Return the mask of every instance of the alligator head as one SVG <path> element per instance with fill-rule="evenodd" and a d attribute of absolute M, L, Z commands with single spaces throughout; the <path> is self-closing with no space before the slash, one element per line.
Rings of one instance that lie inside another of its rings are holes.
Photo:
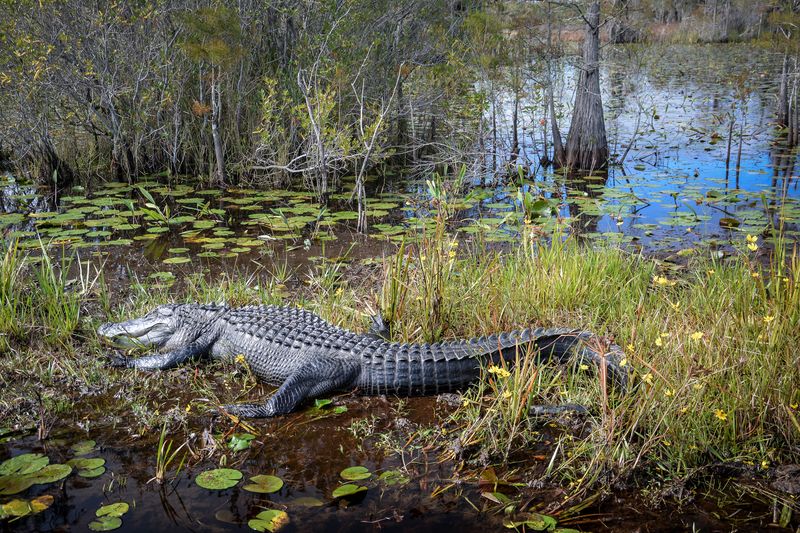
<path fill-rule="evenodd" d="M 184 337 L 179 334 L 185 325 L 185 318 L 178 312 L 181 305 L 177 304 L 160 305 L 143 317 L 116 323 L 111 322 L 101 325 L 97 331 L 99 335 L 112 340 L 116 343 L 129 345 L 134 344 L 153 346 L 157 348 L 166 347 L 181 342 L 177 337 Z"/>

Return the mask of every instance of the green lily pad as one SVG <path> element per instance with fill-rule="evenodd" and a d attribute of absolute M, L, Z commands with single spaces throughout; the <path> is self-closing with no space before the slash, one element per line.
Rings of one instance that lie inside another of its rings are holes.
<path fill-rule="evenodd" d="M 344 479 L 349 481 L 353 481 L 367 479 L 373 475 L 366 467 L 360 466 L 354 466 L 345 469 L 340 472 L 340 476 Z"/>
<path fill-rule="evenodd" d="M 248 521 L 248 526 L 252 529 L 256 531 L 262 532 L 266 531 L 273 532 L 277 531 L 281 528 L 289 523 L 289 516 L 285 511 L 272 509 L 268 509 L 259 513 L 255 518 Z"/>
<path fill-rule="evenodd" d="M 186 263 L 191 262 L 191 258 L 184 256 L 174 256 L 176 257 L 171 257 L 163 260 L 162 263 L 167 264 L 182 264 Z"/>
<path fill-rule="evenodd" d="M 45 484 L 54 482 L 64 478 L 72 472 L 72 468 L 68 465 L 62 464 L 52 464 L 46 466 L 35 472 L 22 475 L 18 474 L 13 474 L 0 477 L 0 495 L 13 495 L 24 491 L 36 484 Z"/>
<path fill-rule="evenodd" d="M 13 475 L 26 475 L 40 470 L 49 464 L 49 458 L 41 454 L 33 453 L 27 453 L 9 459 L 0 464 L 0 476 Z"/>
<path fill-rule="evenodd" d="M 76 469 L 79 476 L 87 478 L 93 478 L 102 475 L 106 470 L 104 466 L 105 460 L 101 458 L 93 458 L 89 459 L 85 458 L 77 458 L 68 460 L 66 464 Z"/>
<path fill-rule="evenodd" d="M 255 439 L 255 435 L 246 433 L 244 434 L 234 434 L 231 439 L 228 445 L 231 450 L 235 451 L 240 451 L 249 448 L 252 440 Z"/>
<path fill-rule="evenodd" d="M 0 519 L 5 516 L 22 517 L 32 514 L 38 513 L 46 509 L 52 505 L 54 498 L 52 495 L 43 495 L 29 501 L 27 500 L 14 499 L 7 503 L 0 506 Z"/>
<path fill-rule="evenodd" d="M 317 498 L 311 497 L 299 497 L 288 503 L 295 505 L 306 507 L 319 507 L 324 505 L 323 501 Z"/>
<path fill-rule="evenodd" d="M 89 529 L 93 531 L 109 531 L 117 529 L 122 526 L 122 521 L 119 517 L 113 516 L 104 516 L 93 521 L 88 524 Z"/>
<path fill-rule="evenodd" d="M 406 484 L 411 480 L 404 474 L 398 470 L 389 470 L 391 471 L 386 471 L 381 474 L 378 479 L 387 485 Z"/>
<path fill-rule="evenodd" d="M 517 529 L 522 526 L 529 530 L 536 531 L 553 531 L 557 523 L 556 519 L 549 516 L 531 512 L 524 515 L 524 519 L 516 521 L 508 520 L 504 523 L 505 527 L 511 529 Z"/>
<path fill-rule="evenodd" d="M 80 456 L 87 455 L 95 451 L 96 443 L 94 440 L 83 440 L 85 441 L 80 441 L 74 444 L 70 447 L 73 452 L 75 456 Z"/>
<path fill-rule="evenodd" d="M 175 247 L 177 248 L 172 248 L 168 249 L 168 252 L 172 254 L 183 254 L 189 252 L 189 248 L 181 247 Z"/>
<path fill-rule="evenodd" d="M 257 475 L 250 478 L 251 484 L 245 485 L 241 488 L 246 491 L 258 493 L 273 493 L 278 491 L 283 487 L 284 483 L 280 478 L 270 475 Z"/>
<path fill-rule="evenodd" d="M 345 484 L 335 489 L 332 494 L 332 498 L 342 498 L 354 495 L 355 494 L 366 491 L 367 487 L 354 484 Z"/>
<path fill-rule="evenodd" d="M 40 470 L 28 476 L 32 479 L 34 484 L 44 484 L 56 482 L 68 476 L 72 471 L 72 467 L 65 464 L 51 464 L 46 466 Z"/>
<path fill-rule="evenodd" d="M 205 471 L 198 475 L 195 480 L 198 485 L 209 490 L 222 490 L 230 488 L 236 485 L 242 477 L 242 474 L 239 470 L 224 468 Z"/>
<path fill-rule="evenodd" d="M 117 502 L 117 503 L 101 506 L 96 512 L 96 516 L 99 517 L 107 516 L 112 517 L 120 517 L 129 511 L 129 504 L 126 502 Z"/>

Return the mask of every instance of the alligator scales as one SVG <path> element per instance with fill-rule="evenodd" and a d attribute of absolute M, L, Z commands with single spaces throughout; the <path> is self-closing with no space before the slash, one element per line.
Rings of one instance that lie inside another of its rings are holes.
<path fill-rule="evenodd" d="M 517 354 L 535 353 L 540 360 L 553 359 L 563 362 L 575 357 L 580 361 L 597 365 L 605 363 L 610 375 L 624 388 L 628 374 L 621 368 L 621 350 L 615 345 L 606 348 L 603 355 L 591 346 L 592 333 L 570 329 L 526 329 L 467 340 L 422 344 L 388 342 L 376 333 L 359 334 L 334 326 L 313 313 L 299 308 L 272 306 L 253 306 L 233 308 L 222 305 L 190 304 L 161 305 L 142 318 L 99 326 L 98 334 L 111 339 L 121 338 L 159 348 L 162 352 L 137 358 L 117 357 L 112 362 L 118 366 L 150 370 L 170 368 L 190 359 L 202 357 L 227 358 L 243 356 L 252 371 L 260 380 L 280 387 L 264 404 L 245 404 L 224 406 L 229 413 L 245 417 L 270 417 L 292 412 L 306 399 L 323 396 L 335 391 L 356 389 L 365 394 L 427 395 L 461 389 L 479 377 L 481 364 L 498 363 L 503 359 L 512 363 Z"/>

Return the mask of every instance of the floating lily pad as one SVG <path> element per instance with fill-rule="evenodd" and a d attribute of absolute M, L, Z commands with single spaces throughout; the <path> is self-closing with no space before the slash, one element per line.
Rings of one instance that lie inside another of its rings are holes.
<path fill-rule="evenodd" d="M 353 481 L 367 479 L 373 475 L 366 467 L 360 466 L 354 466 L 345 469 L 340 472 L 340 476 L 344 479 L 349 481 Z"/>
<path fill-rule="evenodd" d="M 121 518 L 114 516 L 103 516 L 93 521 L 88 524 L 89 529 L 93 531 L 111 531 L 119 528 L 122 524 Z"/>
<path fill-rule="evenodd" d="M 96 442 L 93 440 L 83 440 L 85 441 L 80 441 L 74 444 L 70 447 L 73 452 L 75 456 L 80 456 L 87 455 L 95 451 L 96 447 Z"/>
<path fill-rule="evenodd" d="M 189 248 L 181 247 L 175 247 L 177 248 L 172 248 L 168 249 L 168 252 L 172 254 L 183 254 L 189 252 Z"/>
<path fill-rule="evenodd" d="M 104 466 L 105 460 L 101 458 L 76 458 L 68 461 L 66 464 L 77 470 L 77 475 L 87 478 L 93 478 L 102 475 L 106 470 Z"/>
<path fill-rule="evenodd" d="M 345 484 L 335 489 L 332 494 L 332 498 L 344 498 L 367 490 L 367 487 L 354 484 Z"/>
<path fill-rule="evenodd" d="M 226 468 L 221 468 L 203 472 L 197 476 L 195 480 L 198 485 L 209 490 L 222 490 L 230 488 L 236 485 L 242 477 L 242 473 L 238 470 Z"/>
<path fill-rule="evenodd" d="M 31 500 L 26 500 L 14 499 L 7 503 L 0 506 L 0 519 L 4 515 L 6 516 L 21 517 L 41 512 L 51 506 L 54 500 L 53 495 L 43 495 Z"/>
<path fill-rule="evenodd" d="M 299 497 L 288 503 L 295 505 L 306 507 L 319 507 L 324 505 L 323 501 L 317 498 L 311 497 Z"/>
<path fill-rule="evenodd" d="M 184 256 L 174 256 L 176 257 L 171 257 L 163 260 L 162 262 L 165 264 L 182 264 L 186 263 L 191 262 L 191 258 Z"/>
<path fill-rule="evenodd" d="M 20 455 L 7 460 L 0 464 L 0 476 L 13 475 L 24 475 L 33 473 L 40 470 L 49 464 L 49 458 L 41 454 L 35 453 L 29 453 Z"/>
<path fill-rule="evenodd" d="M 107 516 L 112 517 L 120 517 L 129 511 L 129 504 L 126 502 L 117 502 L 117 503 L 101 506 L 96 512 L 96 516 L 99 517 Z"/>
<path fill-rule="evenodd" d="M 246 491 L 258 493 L 273 493 L 279 491 L 283 486 L 284 482 L 278 477 L 270 475 L 257 475 L 250 478 L 251 484 L 245 485 L 241 488 Z"/>
<path fill-rule="evenodd" d="M 260 512 L 254 519 L 248 520 L 248 526 L 253 530 L 262 532 L 266 531 L 273 532 L 277 531 L 281 528 L 289 523 L 289 517 L 286 511 L 270 509 Z"/>
<path fill-rule="evenodd" d="M 549 516 L 531 512 L 525 514 L 522 520 L 508 520 L 504 522 L 505 527 L 511 529 L 517 529 L 521 526 L 532 531 L 552 531 L 555 529 L 557 522 L 555 518 Z"/>
<path fill-rule="evenodd" d="M 404 474 L 398 470 L 391 470 L 382 473 L 378 479 L 387 485 L 406 484 L 411 480 Z"/>
<path fill-rule="evenodd" d="M 35 472 L 23 475 L 13 474 L 0 477 L 0 495 L 13 495 L 24 491 L 36 484 L 46 484 L 61 480 L 66 477 L 72 472 L 72 468 L 68 465 L 60 464 L 52 464 L 46 466 Z"/>
<path fill-rule="evenodd" d="M 235 451 L 240 451 L 249 448 L 252 440 L 255 439 L 255 435 L 247 433 L 242 434 L 234 434 L 231 439 L 228 445 L 231 450 Z"/>

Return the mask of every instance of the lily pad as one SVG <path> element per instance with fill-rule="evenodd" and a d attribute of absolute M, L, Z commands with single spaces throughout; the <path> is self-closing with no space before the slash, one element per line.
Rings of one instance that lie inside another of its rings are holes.
<path fill-rule="evenodd" d="M 405 484 L 410 481 L 408 477 L 399 470 L 391 470 L 382 473 L 378 479 L 387 485 Z"/>
<path fill-rule="evenodd" d="M 87 478 L 93 478 L 102 475 L 106 470 L 104 466 L 105 460 L 101 458 L 93 458 L 89 459 L 85 458 L 77 458 L 68 460 L 66 464 L 76 469 L 79 476 Z"/>
<path fill-rule="evenodd" d="M 332 498 L 344 498 L 367 490 L 367 487 L 354 484 L 345 484 L 335 489 L 332 494 Z"/>
<path fill-rule="evenodd" d="M 366 467 L 360 466 L 354 466 L 345 469 L 340 472 L 340 476 L 344 479 L 349 481 L 353 481 L 367 479 L 373 475 Z"/>
<path fill-rule="evenodd" d="M 231 439 L 228 445 L 231 450 L 235 451 L 240 451 L 249 448 L 252 440 L 255 439 L 255 435 L 247 433 L 242 434 L 234 434 Z"/>
<path fill-rule="evenodd" d="M 120 517 L 129 511 L 129 504 L 126 502 L 117 502 L 117 503 L 101 506 L 96 512 L 96 516 L 99 517 L 107 516 L 112 517 Z"/>
<path fill-rule="evenodd" d="M 162 263 L 167 264 L 182 264 L 186 263 L 191 262 L 191 258 L 184 256 L 174 256 L 176 257 L 171 257 L 163 260 Z"/>
<path fill-rule="evenodd" d="M 73 451 L 75 456 L 80 456 L 87 455 L 95 451 L 96 443 L 94 440 L 84 440 L 76 443 L 71 446 L 71 450 Z"/>
<path fill-rule="evenodd" d="M 103 516 L 93 521 L 88 524 L 89 529 L 93 531 L 109 531 L 117 529 L 122 526 L 122 521 L 119 517 L 113 516 Z"/>
<path fill-rule="evenodd" d="M 250 478 L 251 484 L 245 485 L 241 488 L 246 491 L 258 493 L 273 493 L 278 491 L 283 487 L 284 483 L 280 478 L 270 475 L 257 475 Z"/>
<path fill-rule="evenodd" d="M 255 518 L 248 521 L 248 526 L 253 530 L 262 532 L 266 531 L 273 532 L 278 530 L 289 523 L 289 516 L 285 511 L 272 509 L 268 509 L 259 513 Z"/>
<path fill-rule="evenodd" d="M 22 517 L 43 511 L 52 505 L 54 498 L 52 495 L 43 495 L 29 501 L 27 500 L 14 499 L 7 503 L 0 506 L 0 517 L 3 515 L 7 516 Z"/>
<path fill-rule="evenodd" d="M 319 507 L 324 505 L 323 501 L 317 498 L 311 497 L 300 497 L 288 503 L 295 505 L 306 507 Z"/>
<path fill-rule="evenodd" d="M 13 475 L 26 475 L 40 470 L 49 464 L 49 458 L 41 454 L 33 453 L 27 453 L 9 459 L 0 464 L 0 476 Z"/>
<path fill-rule="evenodd" d="M 225 468 L 221 468 L 203 472 L 197 476 L 195 480 L 198 485 L 209 490 L 222 490 L 230 488 L 238 484 L 242 477 L 242 473 L 238 470 Z"/>

